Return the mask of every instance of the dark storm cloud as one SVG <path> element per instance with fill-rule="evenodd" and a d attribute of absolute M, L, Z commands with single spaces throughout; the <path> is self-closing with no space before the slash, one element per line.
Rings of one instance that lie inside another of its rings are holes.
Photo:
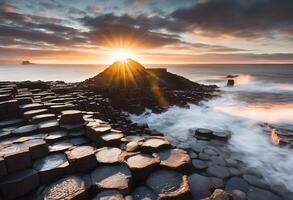
<path fill-rule="evenodd" d="M 117 16 L 113 14 L 106 14 L 93 17 L 88 16 L 81 19 L 82 23 L 86 26 L 90 28 L 90 31 L 85 34 L 90 40 L 99 45 L 112 46 L 108 43 L 117 43 L 112 45 L 130 45 L 129 47 L 136 48 L 152 48 L 179 43 L 181 43 L 180 37 L 178 35 L 162 33 L 155 31 L 159 26 L 160 22 L 153 19 L 155 18 L 150 18 L 145 15 L 141 15 L 134 17 L 127 15 Z M 122 42 L 121 44 L 118 42 Z"/>
<path fill-rule="evenodd" d="M 178 31 L 184 32 L 192 30 L 207 36 L 216 36 L 227 35 L 239 37 L 254 37 L 269 36 L 278 33 L 286 33 L 284 34 L 292 33 L 293 29 L 293 0 L 203 0 L 200 1 L 192 7 L 181 9 L 179 9 L 171 14 L 175 21 L 182 25 L 178 27 Z"/>
<path fill-rule="evenodd" d="M 204 51 L 215 52 L 225 52 L 246 51 L 243 49 L 231 48 L 223 46 L 217 45 L 211 45 L 199 43 L 186 42 L 177 34 L 168 34 L 159 32 L 159 29 L 163 28 L 172 29 L 176 29 L 180 25 L 176 25 L 176 22 L 170 21 L 164 17 L 154 16 L 150 16 L 143 14 L 135 16 L 126 15 L 118 16 L 111 14 L 105 14 L 94 17 L 90 17 L 88 16 L 81 19 L 84 25 L 90 28 L 89 32 L 85 33 L 86 37 L 91 41 L 98 45 L 102 45 L 109 46 L 109 41 L 115 41 L 119 43 L 120 42 L 116 40 L 124 40 L 125 44 L 133 48 L 139 47 L 144 48 L 153 48 L 165 46 L 169 45 L 173 45 L 180 46 L 186 49 L 200 49 Z"/>

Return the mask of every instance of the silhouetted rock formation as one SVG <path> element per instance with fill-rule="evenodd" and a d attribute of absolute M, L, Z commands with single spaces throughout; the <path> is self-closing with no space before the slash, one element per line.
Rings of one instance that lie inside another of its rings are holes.
<path fill-rule="evenodd" d="M 196 103 L 202 100 L 213 97 L 217 87 L 216 85 L 207 86 L 193 82 L 183 77 L 167 72 L 167 68 L 151 68 L 147 69 L 139 63 L 131 59 L 124 61 L 117 61 L 96 76 L 81 83 L 80 86 L 102 94 L 110 99 L 111 104 L 116 108 L 119 108 L 131 112 L 143 112 L 146 107 L 158 112 L 162 111 L 171 105 L 185 106 L 189 103 Z"/>
<path fill-rule="evenodd" d="M 29 61 L 22 61 L 22 64 L 25 65 L 34 64 Z"/>
<path fill-rule="evenodd" d="M 102 72 L 96 76 L 90 79 L 86 80 L 87 83 L 93 83 L 100 87 L 123 88 L 151 88 L 155 87 L 171 89 L 184 90 L 194 87 L 198 87 L 200 85 L 193 82 L 183 77 L 170 73 L 164 68 L 153 68 L 147 69 L 139 63 L 131 59 L 126 60 L 128 61 L 118 61 L 114 63 Z"/>
<path fill-rule="evenodd" d="M 227 86 L 231 87 L 234 86 L 235 82 L 233 79 L 228 79 L 227 84 Z"/>

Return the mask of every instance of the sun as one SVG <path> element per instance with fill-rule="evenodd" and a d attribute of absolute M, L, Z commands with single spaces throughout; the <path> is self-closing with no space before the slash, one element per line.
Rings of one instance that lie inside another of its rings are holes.
<path fill-rule="evenodd" d="M 134 53 L 131 50 L 127 49 L 117 49 L 113 51 L 112 55 L 112 59 L 115 61 L 119 60 L 120 61 L 126 61 L 126 60 L 131 58 L 134 59 L 136 57 Z"/>

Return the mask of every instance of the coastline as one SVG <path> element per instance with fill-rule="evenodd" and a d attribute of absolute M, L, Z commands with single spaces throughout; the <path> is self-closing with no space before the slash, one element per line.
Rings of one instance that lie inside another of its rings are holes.
<path fill-rule="evenodd" d="M 10 92 L 12 99 L 2 96 L 1 103 L 6 110 L 6 119 L 1 119 L 1 167 L 5 169 L 1 175 L 0 188 L 4 197 L 12 199 L 17 197 L 28 198 L 44 198 L 54 194 L 58 191 L 57 184 L 74 188 L 76 192 L 64 195 L 86 199 L 96 195 L 133 197 L 147 195 L 152 196 L 155 200 L 156 196 L 173 199 L 199 199 L 207 197 L 215 190 L 215 194 L 245 198 L 255 199 L 261 196 L 267 199 L 290 199 L 291 195 L 285 188 L 273 187 L 266 183 L 255 170 L 247 169 L 244 163 L 239 160 L 231 159 L 229 150 L 225 147 L 231 134 L 201 129 L 194 130 L 191 148 L 182 144 L 175 147 L 164 134 L 149 128 L 147 124 L 132 123 L 127 114 L 112 107 L 110 99 L 89 90 L 79 88 L 74 84 L 66 84 L 62 82 L 24 82 L 22 83 L 14 83 L 2 84 L 2 91 Z M 21 186 L 25 183 L 26 187 L 20 187 L 19 192 L 15 194 L 15 185 Z M 121 173 L 123 177 L 115 177 L 114 172 Z M 172 186 L 172 192 L 165 192 L 168 186 Z M 38 189 L 42 184 L 46 185 L 45 189 Z M 108 174 L 101 178 L 100 173 Z M 112 186 L 105 184 L 106 179 Z M 9 115 L 12 120 L 6 120 Z M 116 189 L 113 193 L 110 189 Z M 160 180 L 166 181 L 162 184 Z M 119 180 L 119 184 L 114 183 Z M 20 87 L 31 88 L 24 89 Z M 101 190 L 105 191 L 97 193 Z M 221 190 L 225 190 L 228 194 Z"/>

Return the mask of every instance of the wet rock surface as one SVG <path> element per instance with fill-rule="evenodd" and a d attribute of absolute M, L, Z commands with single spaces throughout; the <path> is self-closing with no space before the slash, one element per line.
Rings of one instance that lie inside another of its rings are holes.
<path fill-rule="evenodd" d="M 183 175 L 175 171 L 169 170 L 160 170 L 151 174 L 148 178 L 146 182 L 146 185 L 150 188 L 162 199 L 184 199 L 188 198 L 189 194 L 189 187 L 187 177 L 186 175 Z"/>
<path fill-rule="evenodd" d="M 40 82 L 29 82 L 27 83 L 0 83 L 0 88 L 8 88 L 9 95 L 0 96 L 0 199 L 112 199 L 180 199 L 193 200 L 206 198 L 211 199 L 249 199 L 290 199 L 292 194 L 283 187 L 277 187 L 267 182 L 253 170 L 246 169 L 240 158 L 232 157 L 226 147 L 232 134 L 225 131 L 220 132 L 201 128 L 192 131 L 190 143 L 172 143 L 164 134 L 150 128 L 145 124 L 133 123 L 129 118 L 128 114 L 121 112 L 121 108 L 137 112 L 142 106 L 137 106 L 143 99 L 131 99 L 125 102 L 126 94 L 131 97 L 142 97 L 140 90 L 123 92 L 118 90 L 109 93 L 72 83 Z M 174 98 L 173 104 L 184 105 L 189 98 L 191 102 L 197 102 L 201 99 L 211 95 L 200 93 L 205 90 L 202 85 L 202 90 L 197 93 L 176 91 L 163 91 L 170 98 Z M 163 111 L 164 109 L 153 105 L 148 106 L 155 111 Z M 279 130 L 277 135 L 283 135 L 288 139 L 288 134 Z M 154 102 L 146 97 L 143 102 Z M 206 88 L 206 92 L 213 90 Z"/>
<path fill-rule="evenodd" d="M 113 189 L 118 190 L 125 194 L 129 192 L 130 191 L 130 187 L 131 179 L 132 178 L 131 173 L 129 169 L 126 165 L 105 165 L 107 166 L 102 166 L 97 168 L 93 171 L 91 173 L 91 178 L 93 183 L 97 188 L 97 190 Z"/>

